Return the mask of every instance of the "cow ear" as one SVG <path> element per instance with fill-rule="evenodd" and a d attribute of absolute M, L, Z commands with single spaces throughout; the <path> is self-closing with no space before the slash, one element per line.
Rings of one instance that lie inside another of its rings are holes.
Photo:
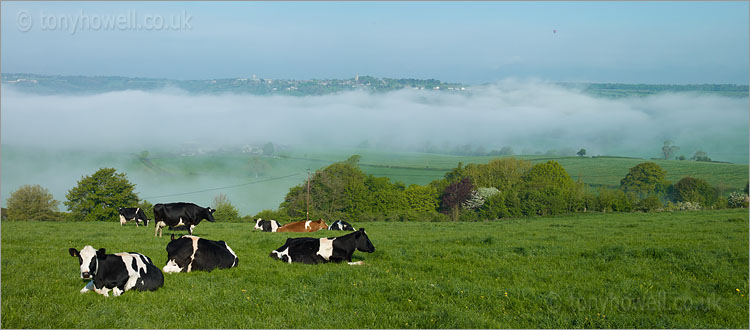
<path fill-rule="evenodd" d="M 101 248 L 96 252 L 97 258 L 104 259 L 106 258 L 106 252 L 105 248 Z"/>
<path fill-rule="evenodd" d="M 362 226 L 359 230 L 360 232 L 364 233 L 365 231 L 365 230 Z"/>
<path fill-rule="evenodd" d="M 75 257 L 79 256 L 79 251 L 74 248 L 69 248 L 69 252 L 71 256 Z"/>

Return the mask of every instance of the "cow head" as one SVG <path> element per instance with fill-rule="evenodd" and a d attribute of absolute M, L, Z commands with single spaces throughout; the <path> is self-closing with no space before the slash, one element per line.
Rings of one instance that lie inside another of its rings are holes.
<path fill-rule="evenodd" d="M 256 221 L 254 228 L 254 230 L 262 230 L 261 222 L 263 221 L 262 218 L 258 218 Z"/>
<path fill-rule="evenodd" d="M 91 279 L 97 273 L 98 267 L 98 263 L 99 259 L 106 259 L 106 251 L 103 247 L 96 251 L 91 245 L 86 245 L 80 252 L 74 248 L 70 248 L 69 251 L 70 255 L 79 258 L 80 274 L 82 279 Z"/>
<path fill-rule="evenodd" d="M 210 222 L 215 222 L 215 220 L 213 216 L 213 213 L 217 210 L 210 207 L 206 207 L 208 208 L 205 208 L 205 218 Z"/>
<path fill-rule="evenodd" d="M 317 231 L 322 229 L 326 229 L 329 227 L 328 226 L 323 219 L 318 219 L 320 220 L 312 221 L 311 220 L 310 226 L 312 230 L 313 231 Z"/>
<path fill-rule="evenodd" d="M 356 247 L 359 251 L 371 253 L 375 251 L 375 248 L 369 239 L 363 227 L 358 230 L 354 233 L 355 237 Z"/>

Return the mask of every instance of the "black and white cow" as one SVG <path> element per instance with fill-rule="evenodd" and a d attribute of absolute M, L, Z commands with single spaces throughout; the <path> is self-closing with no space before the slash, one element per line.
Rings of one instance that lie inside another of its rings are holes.
<path fill-rule="evenodd" d="M 142 209 L 138 208 L 118 208 L 118 211 L 120 219 L 121 226 L 125 224 L 128 221 L 135 221 L 136 226 L 138 227 L 139 222 L 144 224 L 144 226 L 148 226 L 149 219 L 147 217 L 145 213 Z"/>
<path fill-rule="evenodd" d="M 278 221 L 274 220 L 263 220 L 260 218 L 255 221 L 257 222 L 256 223 L 254 229 L 256 230 L 260 230 L 264 232 L 277 232 L 277 229 L 282 226 Z"/>
<path fill-rule="evenodd" d="M 125 291 L 132 289 L 143 291 L 154 291 L 163 285 L 164 279 L 161 270 L 152 263 L 151 259 L 142 254 L 133 252 L 125 253 L 107 254 L 104 248 L 96 250 L 88 244 L 80 252 L 74 248 L 69 249 L 70 256 L 79 257 L 80 273 L 81 279 L 93 279 L 79 292 L 84 293 L 91 290 L 108 297 L 110 289 L 115 296 L 119 296 Z"/>
<path fill-rule="evenodd" d="M 215 241 L 201 238 L 196 236 L 188 235 L 181 236 L 179 239 L 175 239 L 172 233 L 172 239 L 166 248 L 168 255 L 167 263 L 163 268 L 164 273 L 185 272 L 189 272 L 193 270 L 199 270 L 210 271 L 216 268 L 227 268 L 236 267 L 238 263 L 238 258 L 232 249 L 223 241 Z"/>
<path fill-rule="evenodd" d="M 177 203 L 156 204 L 153 209 L 155 224 L 155 236 L 162 237 L 162 229 L 167 226 L 171 228 L 185 226 L 191 236 L 192 235 L 194 227 L 198 225 L 203 218 L 211 222 L 215 222 L 213 214 L 216 210 L 209 207 L 201 207 L 192 203 L 179 202 Z"/>
<path fill-rule="evenodd" d="M 352 225 L 347 222 L 341 220 L 337 220 L 328 227 L 328 230 L 352 231 L 356 231 L 355 230 Z"/>
<path fill-rule="evenodd" d="M 369 239 L 363 227 L 358 231 L 339 237 L 317 239 L 308 237 L 292 238 L 288 238 L 284 245 L 268 254 L 271 257 L 288 263 L 297 262 L 310 264 L 347 261 L 351 264 L 361 264 L 361 262 L 352 263 L 352 256 L 355 250 L 371 253 L 375 251 L 375 248 Z"/>

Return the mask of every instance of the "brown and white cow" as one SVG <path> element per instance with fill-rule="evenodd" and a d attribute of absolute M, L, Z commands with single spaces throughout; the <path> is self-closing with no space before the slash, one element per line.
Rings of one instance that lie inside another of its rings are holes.
<path fill-rule="evenodd" d="M 327 229 L 328 227 L 324 220 L 320 219 L 315 221 L 299 221 L 286 224 L 281 227 L 277 229 L 277 232 L 314 232 L 323 229 Z"/>

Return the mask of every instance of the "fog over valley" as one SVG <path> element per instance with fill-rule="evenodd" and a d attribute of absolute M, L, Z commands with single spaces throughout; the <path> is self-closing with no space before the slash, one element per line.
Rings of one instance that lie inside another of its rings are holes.
<path fill-rule="evenodd" d="M 236 177 L 220 167 L 195 170 L 189 180 L 163 177 L 145 167 L 135 155 L 147 149 L 156 158 L 161 152 L 176 155 L 188 144 L 219 150 L 268 143 L 297 149 L 312 148 L 334 150 L 365 145 L 374 149 L 423 152 L 448 151 L 465 145 L 487 152 L 509 146 L 515 154 L 554 154 L 572 156 L 583 147 L 589 156 L 602 155 L 648 158 L 659 157 L 663 141 L 670 140 L 680 148 L 676 155 L 691 156 L 700 149 L 714 160 L 741 163 L 748 163 L 748 98 L 688 93 L 663 93 L 645 97 L 601 98 L 544 81 L 507 79 L 491 85 L 473 87 L 468 93 L 453 93 L 407 89 L 385 93 L 349 92 L 319 96 L 262 96 L 242 94 L 196 95 L 174 88 L 154 92 L 126 91 L 77 96 L 26 94 L 4 84 L 2 90 L 2 205 L 9 194 L 23 184 L 39 184 L 49 189 L 57 200 L 64 201 L 66 192 L 83 176 L 91 174 L 101 167 L 114 167 L 127 174 L 140 196 L 154 203 L 187 200 L 208 205 L 215 194 L 226 193 L 243 215 L 278 206 L 289 187 L 304 182 L 304 174 L 259 184 L 188 195 L 154 198 L 150 197 L 249 183 L 256 179 L 249 168 L 245 177 Z M 237 166 L 250 168 L 246 160 L 237 160 Z M 288 172 L 269 170 L 274 178 Z M 314 170 L 322 164 L 309 164 Z"/>

